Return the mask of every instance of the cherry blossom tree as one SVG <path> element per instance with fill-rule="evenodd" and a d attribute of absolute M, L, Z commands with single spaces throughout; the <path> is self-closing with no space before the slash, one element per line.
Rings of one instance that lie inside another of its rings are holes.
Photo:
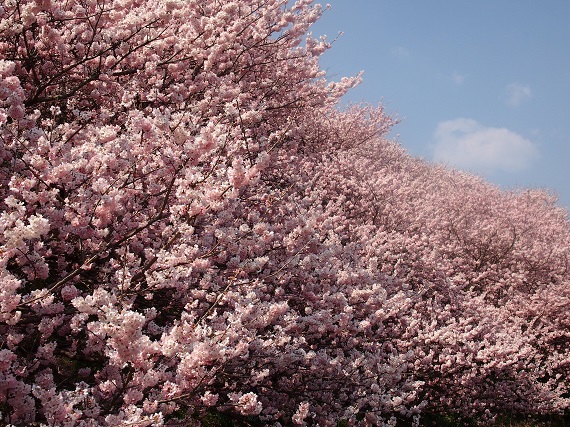
<path fill-rule="evenodd" d="M 333 283 L 348 286 L 342 293 L 354 292 L 361 286 L 375 297 L 364 300 L 348 300 L 351 322 L 358 322 L 350 337 L 361 343 L 380 343 L 404 359 L 400 361 L 400 375 L 413 381 L 413 393 L 395 401 L 406 406 L 400 410 L 409 419 L 418 407 L 423 414 L 455 413 L 459 416 L 480 418 L 485 424 L 498 413 L 559 414 L 568 411 L 568 353 L 564 345 L 568 337 L 565 309 L 568 305 L 568 279 L 569 231 L 568 212 L 556 206 L 554 198 L 541 191 L 504 192 L 474 176 L 433 165 L 410 157 L 395 144 L 366 134 L 366 116 L 370 117 L 370 111 L 359 109 L 336 117 L 334 123 L 346 131 L 336 138 L 336 145 L 322 143 L 314 158 L 306 161 L 304 186 L 309 185 L 315 213 L 337 242 L 344 259 L 336 265 Z M 303 278 L 303 283 L 315 283 L 314 300 L 329 292 L 320 278 Z M 335 132 L 326 134 L 325 141 L 335 141 Z M 316 261 L 308 271 L 318 271 Z M 368 413 L 379 405 L 366 406 Z M 400 390 L 410 386 L 400 383 Z"/>
<path fill-rule="evenodd" d="M 569 385 L 570 226 L 567 214 L 543 191 L 504 192 L 478 178 L 412 158 L 385 136 L 395 121 L 379 107 L 355 106 L 341 110 L 337 103 L 344 93 L 359 82 L 360 76 L 329 82 L 317 61 L 330 44 L 307 33 L 324 10 L 310 0 L 154 0 L 2 0 L 0 10 L 0 418 L 3 424 L 49 426 L 130 426 L 191 425 L 223 412 L 235 420 L 264 425 L 418 425 L 423 417 L 443 412 L 489 421 L 499 413 L 568 413 Z"/>

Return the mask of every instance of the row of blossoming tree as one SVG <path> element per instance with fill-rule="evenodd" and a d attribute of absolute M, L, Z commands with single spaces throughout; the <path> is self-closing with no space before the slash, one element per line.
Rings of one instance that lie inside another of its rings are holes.
<path fill-rule="evenodd" d="M 305 34 L 323 11 L 309 0 L 1 0 L 0 11 L 0 425 L 34 426 L 187 426 L 218 413 L 265 425 L 376 425 L 417 424 L 429 414 L 446 413 L 486 422 L 501 413 L 562 414 L 569 412 L 570 342 L 570 227 L 567 214 L 542 190 L 508 194 L 476 177 L 413 159 L 385 136 L 394 121 L 379 108 L 359 106 L 340 111 L 337 100 L 359 81 L 359 77 L 329 83 L 317 60 L 330 44 Z"/>

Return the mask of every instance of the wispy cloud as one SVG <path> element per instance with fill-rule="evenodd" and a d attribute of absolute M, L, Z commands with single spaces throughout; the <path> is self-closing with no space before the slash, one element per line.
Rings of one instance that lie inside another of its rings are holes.
<path fill-rule="evenodd" d="M 457 72 L 453 72 L 452 77 L 454 84 L 458 85 L 462 85 L 465 81 L 466 76 Z"/>
<path fill-rule="evenodd" d="M 392 49 L 392 53 L 397 57 L 401 59 L 408 59 L 410 56 L 411 55 L 409 50 L 406 48 L 402 46 L 398 46 Z"/>
<path fill-rule="evenodd" d="M 433 148 L 433 159 L 469 171 L 481 173 L 490 173 L 499 171 L 508 172 L 516 172 L 526 169 L 538 156 L 538 149 L 533 142 L 510 130 L 505 128 L 486 127 L 472 119 L 459 118 L 454 120 L 446 121 L 439 123 L 434 134 L 435 144 Z"/>
<path fill-rule="evenodd" d="M 507 96 L 506 103 L 512 107 L 517 107 L 523 102 L 528 99 L 532 98 L 532 92 L 530 86 L 526 84 L 516 83 L 512 83 L 506 86 Z"/>

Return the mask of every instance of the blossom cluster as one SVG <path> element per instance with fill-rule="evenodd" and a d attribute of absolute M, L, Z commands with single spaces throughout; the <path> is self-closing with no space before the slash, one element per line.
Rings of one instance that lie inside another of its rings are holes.
<path fill-rule="evenodd" d="M 570 310 L 570 223 L 567 213 L 544 191 L 505 192 L 473 176 L 414 159 L 385 137 L 396 121 L 378 106 L 337 107 L 340 97 L 360 81 L 360 76 L 329 82 L 317 61 L 331 44 L 306 34 L 324 10 L 310 0 L 70 0 L 8 0 L 0 2 L 0 425 L 72 427 L 194 425 L 215 412 L 268 425 L 418 425 L 424 417 L 443 412 L 487 422 L 500 413 L 567 413 L 570 406 Z"/>

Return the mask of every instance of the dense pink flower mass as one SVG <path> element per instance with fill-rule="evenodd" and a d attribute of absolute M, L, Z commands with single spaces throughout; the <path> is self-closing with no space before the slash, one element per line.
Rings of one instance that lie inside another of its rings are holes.
<path fill-rule="evenodd" d="M 487 423 L 498 413 L 567 414 L 570 409 L 570 226 L 568 215 L 545 191 L 504 192 L 478 178 L 412 158 L 384 136 L 395 122 L 379 108 L 356 106 L 341 111 L 336 105 L 341 96 L 360 81 L 358 77 L 329 82 L 317 61 L 330 44 L 306 34 L 323 10 L 309 0 L 68 0 L 0 0 L 0 424 L 21 426 L 187 426 L 219 413 L 260 425 L 417 425 L 432 414 L 449 413 Z"/>

